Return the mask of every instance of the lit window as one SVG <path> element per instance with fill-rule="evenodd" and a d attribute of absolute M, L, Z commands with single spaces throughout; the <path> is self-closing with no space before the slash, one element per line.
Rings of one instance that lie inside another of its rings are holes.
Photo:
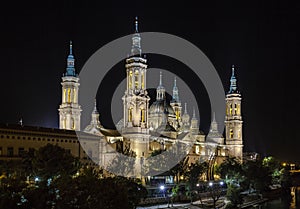
<path fill-rule="evenodd" d="M 233 134 L 233 129 L 230 129 L 230 138 L 233 138 L 233 136 L 234 132 Z"/>
<path fill-rule="evenodd" d="M 68 100 L 67 102 L 70 103 L 71 101 L 71 90 L 72 89 L 68 88 L 68 98 L 67 96 Z"/>
<path fill-rule="evenodd" d="M 139 82 L 138 78 L 139 72 L 137 71 L 135 71 L 135 88 L 138 88 Z"/>
<path fill-rule="evenodd" d="M 130 71 L 129 74 L 129 88 L 132 88 L 132 71 Z"/>
<path fill-rule="evenodd" d="M 131 122 L 132 120 L 132 108 L 129 108 L 128 113 L 128 121 Z"/>

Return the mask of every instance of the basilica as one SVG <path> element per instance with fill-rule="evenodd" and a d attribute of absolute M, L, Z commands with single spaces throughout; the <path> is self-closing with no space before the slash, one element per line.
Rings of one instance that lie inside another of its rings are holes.
<path fill-rule="evenodd" d="M 152 156 L 154 152 L 166 150 L 178 143 L 187 142 L 192 143 L 189 150 L 185 151 L 190 164 L 200 160 L 208 161 L 212 165 L 220 163 L 228 156 L 233 156 L 242 161 L 243 147 L 243 143 L 241 105 L 241 95 L 237 87 L 237 80 L 235 76 L 235 70 L 233 65 L 229 90 L 226 95 L 226 101 L 225 132 L 224 137 L 218 128 L 218 124 L 213 113 L 211 125 L 208 135 L 199 129 L 198 121 L 194 109 L 191 117 L 187 110 L 187 104 L 182 105 L 180 98 L 180 86 L 177 85 L 175 77 L 174 82 L 171 101 L 167 101 L 165 88 L 163 84 L 163 76 L 161 72 L 156 91 L 156 98 L 150 98 L 147 91 L 146 80 L 147 69 L 147 60 L 142 54 L 141 37 L 138 30 L 138 23 L 136 19 L 135 26 L 135 31 L 132 37 L 131 55 L 125 61 L 126 81 L 126 88 L 123 97 L 119 99 L 123 102 L 123 117 L 116 126 L 117 130 L 107 129 L 101 125 L 99 112 L 97 110 L 95 101 L 94 109 L 91 114 L 91 123 L 82 129 L 80 125 L 81 107 L 78 102 L 79 81 L 79 77 L 75 70 L 75 61 L 72 51 L 72 43 L 70 43 L 70 51 L 67 61 L 67 67 L 62 79 L 62 101 L 59 107 L 59 128 L 69 130 L 82 131 L 88 134 L 94 135 L 99 137 L 99 146 L 90 146 L 81 144 L 91 159 L 96 159 L 97 163 L 105 167 L 110 165 L 116 157 L 116 150 L 121 151 L 127 148 L 132 152 L 137 159 L 146 159 Z M 103 144 L 109 144 L 109 148 Z"/>

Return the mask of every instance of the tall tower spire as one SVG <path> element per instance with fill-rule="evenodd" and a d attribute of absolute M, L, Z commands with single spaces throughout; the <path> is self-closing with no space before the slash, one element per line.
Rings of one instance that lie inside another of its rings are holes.
<path fill-rule="evenodd" d="M 182 118 L 182 131 L 184 132 L 188 132 L 190 128 L 190 117 L 187 111 L 187 103 L 185 103 L 184 115 L 183 113 Z"/>
<path fill-rule="evenodd" d="M 230 89 L 228 93 L 238 93 L 237 88 L 237 80 L 235 76 L 235 68 L 233 64 L 232 67 L 232 73 L 230 81 Z"/>
<path fill-rule="evenodd" d="M 226 144 L 230 149 L 231 155 L 236 156 L 242 161 L 243 145 L 242 130 L 242 126 L 243 120 L 242 122 L 241 107 L 241 100 L 242 100 L 240 92 L 237 89 L 237 80 L 235 76 L 235 69 L 233 65 L 232 68 L 232 74 L 230 80 L 230 89 L 225 98 L 226 104 L 225 130 L 226 138 Z"/>
<path fill-rule="evenodd" d="M 138 132 L 145 131 L 146 128 L 148 128 L 148 107 L 150 98 L 146 89 L 146 83 L 147 61 L 145 58 L 141 56 L 142 52 L 141 47 L 141 39 L 138 28 L 138 21 L 136 16 L 135 21 L 135 28 L 133 36 L 132 34 L 132 39 L 131 56 L 126 59 L 126 65 L 125 63 L 127 78 L 127 87 L 125 93 L 123 97 L 123 108 L 124 112 L 123 119 L 123 133 L 128 133 L 132 131 Z"/>
<path fill-rule="evenodd" d="M 196 118 L 195 108 L 193 106 L 193 114 L 192 118 Z"/>
<path fill-rule="evenodd" d="M 193 133 L 195 134 L 199 132 L 198 121 L 196 117 L 196 114 L 194 106 L 193 109 L 193 115 L 191 121 L 191 128 L 190 126 L 192 133 Z"/>
<path fill-rule="evenodd" d="M 67 65 L 66 72 L 63 76 L 61 86 L 62 84 L 62 103 L 59 108 L 59 125 L 60 129 L 80 130 L 80 126 L 81 108 L 79 104 L 78 103 L 79 79 L 75 71 L 75 60 L 73 54 L 73 48 L 72 41 L 70 41 L 69 48 L 69 54 L 67 58 Z"/>
<path fill-rule="evenodd" d="M 73 54 L 73 50 L 72 41 L 70 41 L 69 46 L 69 54 L 67 58 L 67 66 L 65 76 L 74 76 L 74 77 L 76 76 L 75 67 L 74 68 L 75 64 L 75 60 Z"/>
<path fill-rule="evenodd" d="M 187 103 L 185 103 L 184 114 L 188 114 L 187 111 Z"/>
<path fill-rule="evenodd" d="M 176 76 L 174 79 L 173 93 L 172 96 L 172 102 L 180 102 L 179 99 L 179 95 L 178 90 Z"/>
<path fill-rule="evenodd" d="M 157 88 L 157 92 L 156 90 L 157 94 L 156 99 L 157 101 L 161 101 L 165 99 L 165 89 L 162 83 L 162 72 L 160 71 L 159 86 Z"/>
<path fill-rule="evenodd" d="M 141 47 L 141 39 L 140 35 L 138 31 L 138 19 L 136 16 L 135 21 L 135 32 L 132 37 L 132 41 L 131 56 L 141 56 L 142 52 Z"/>
<path fill-rule="evenodd" d="M 220 144 L 224 144 L 224 139 L 221 133 L 219 132 L 218 128 L 218 124 L 216 120 L 215 113 L 214 111 L 213 113 L 212 120 L 209 132 L 207 136 L 207 141 L 216 143 Z"/>
<path fill-rule="evenodd" d="M 177 122 L 177 126 L 173 126 L 177 128 L 175 129 L 178 130 L 182 125 L 182 117 L 181 119 L 182 112 L 182 108 L 181 103 L 179 99 L 179 95 L 178 90 L 176 76 L 174 79 L 174 83 L 172 95 L 172 99 L 170 103 L 170 104 L 174 111 L 176 116 Z"/>
<path fill-rule="evenodd" d="M 94 103 L 94 108 L 91 115 L 91 121 L 89 125 L 84 129 L 84 132 L 101 136 L 104 135 L 101 132 L 102 125 L 101 124 L 99 118 L 100 115 L 97 109 L 97 103 L 95 98 Z"/>

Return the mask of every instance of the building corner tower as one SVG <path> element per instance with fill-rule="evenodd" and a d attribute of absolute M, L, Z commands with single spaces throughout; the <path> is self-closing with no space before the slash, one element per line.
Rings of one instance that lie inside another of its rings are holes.
<path fill-rule="evenodd" d="M 81 111 L 82 111 L 80 106 L 78 103 L 79 79 L 78 74 L 76 74 L 75 69 L 75 61 L 74 56 L 72 50 L 72 43 L 70 40 L 70 50 L 69 54 L 67 58 L 67 66 L 66 71 L 63 75 L 61 84 L 62 86 L 62 102 L 60 106 L 59 107 L 59 128 L 62 129 L 74 130 L 79 131 L 80 129 L 80 121 Z"/>
<path fill-rule="evenodd" d="M 226 144 L 229 150 L 229 155 L 235 157 L 241 161 L 242 161 L 243 151 L 242 123 L 243 124 L 241 112 L 241 100 L 242 98 L 240 93 L 237 88 L 237 80 L 235 76 L 235 69 L 233 64 L 232 69 L 232 73 L 230 81 L 230 88 L 228 93 L 227 94 L 225 99 L 226 103 L 226 109 L 225 126 L 226 140 Z"/>

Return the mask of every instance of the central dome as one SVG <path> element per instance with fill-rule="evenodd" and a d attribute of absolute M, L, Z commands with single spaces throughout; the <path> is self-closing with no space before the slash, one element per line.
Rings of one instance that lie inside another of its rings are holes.
<path fill-rule="evenodd" d="M 170 104 L 167 103 L 165 104 L 164 100 L 159 100 L 161 101 L 156 101 L 150 106 L 149 111 L 149 115 L 156 114 L 164 114 L 165 110 L 165 108 L 166 108 L 168 112 L 168 116 L 174 116 L 175 118 L 175 113 L 173 109 L 170 105 Z"/>

